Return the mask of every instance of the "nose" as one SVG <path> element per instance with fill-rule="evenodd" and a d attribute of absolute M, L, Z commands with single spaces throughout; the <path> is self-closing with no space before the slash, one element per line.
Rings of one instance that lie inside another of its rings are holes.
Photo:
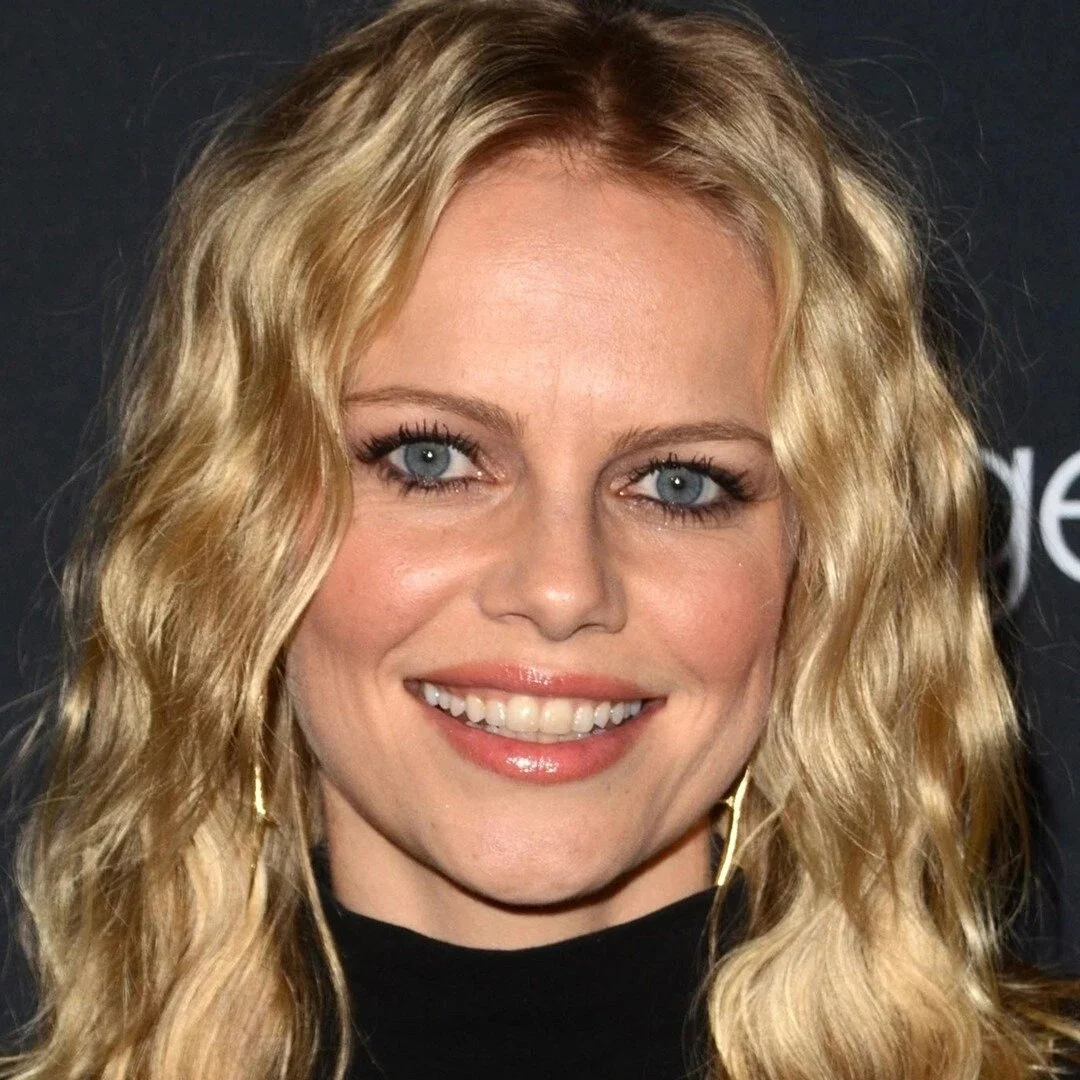
<path fill-rule="evenodd" d="M 507 511 L 509 520 L 492 527 L 493 559 L 478 581 L 477 598 L 481 611 L 490 618 L 502 620 L 520 618 L 530 621 L 544 638 L 555 641 L 564 640 L 580 630 L 590 627 L 616 633 L 626 622 L 626 601 L 623 587 L 606 546 L 594 507 L 584 500 L 553 497 L 526 499 Z"/>

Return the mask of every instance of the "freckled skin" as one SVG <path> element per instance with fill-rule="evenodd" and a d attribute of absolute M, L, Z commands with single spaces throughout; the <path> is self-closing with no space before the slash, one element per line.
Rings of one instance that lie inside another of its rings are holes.
<path fill-rule="evenodd" d="M 691 201 L 564 169 L 554 157 L 537 151 L 517 155 L 475 178 L 446 208 L 405 308 L 357 363 L 351 391 L 402 385 L 484 399 L 521 418 L 521 437 L 499 435 L 476 422 L 426 405 L 353 403 L 346 426 L 353 443 L 425 422 L 467 435 L 481 446 L 480 480 L 464 491 L 402 493 L 371 464 L 356 462 L 353 518 L 336 559 L 299 625 L 288 656 L 289 683 L 318 760 L 335 892 L 353 909 L 461 944 L 510 948 L 556 940 L 637 917 L 708 885 L 707 814 L 736 780 L 765 722 L 781 613 L 792 561 L 786 500 L 768 450 L 749 439 L 673 443 L 647 453 L 611 454 L 612 440 L 629 428 L 726 418 L 766 432 L 764 387 L 774 318 L 769 292 L 733 234 Z M 526 664 L 627 678 L 667 701 L 629 753 L 603 774 L 538 787 L 484 771 L 452 750 L 405 689 L 404 680 L 463 661 L 507 658 Z M 646 481 L 630 481 L 634 469 L 669 454 L 704 457 L 745 477 L 753 499 L 701 524 L 664 518 Z"/>

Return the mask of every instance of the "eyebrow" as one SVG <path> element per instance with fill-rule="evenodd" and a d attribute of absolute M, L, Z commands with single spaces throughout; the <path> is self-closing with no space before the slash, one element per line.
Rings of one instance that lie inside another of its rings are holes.
<path fill-rule="evenodd" d="M 519 414 L 513 414 L 498 405 L 475 398 L 405 386 L 389 386 L 384 388 L 348 393 L 344 399 L 345 404 L 413 404 L 424 405 L 455 413 L 468 418 L 507 438 L 520 439 L 525 431 L 525 422 Z M 752 441 L 771 453 L 771 442 L 765 434 L 738 420 L 726 419 L 683 423 L 666 426 L 635 427 L 621 433 L 613 441 L 611 452 L 616 455 L 646 450 L 671 442 L 714 441 Z"/>

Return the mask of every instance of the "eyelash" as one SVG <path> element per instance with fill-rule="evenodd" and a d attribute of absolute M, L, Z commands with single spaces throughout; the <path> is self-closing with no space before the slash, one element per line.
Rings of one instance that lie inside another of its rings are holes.
<path fill-rule="evenodd" d="M 400 474 L 383 459 L 396 449 L 410 443 L 434 442 L 458 450 L 474 462 L 479 454 L 479 444 L 465 435 L 453 432 L 437 423 L 430 424 L 425 420 L 419 425 L 401 424 L 395 435 L 373 436 L 365 440 L 356 451 L 356 455 L 363 464 L 378 464 L 378 475 L 387 482 L 396 483 L 403 495 L 419 491 L 425 494 L 440 493 L 465 489 L 474 482 L 474 478 L 462 477 L 428 482 Z"/>
<path fill-rule="evenodd" d="M 403 496 L 413 493 L 436 494 L 464 490 L 475 482 L 474 477 L 459 477 L 431 482 L 403 475 L 383 459 L 395 450 L 410 443 L 430 442 L 448 446 L 459 451 L 475 463 L 480 451 L 479 443 L 463 434 L 451 432 L 447 427 L 425 420 L 419 424 L 401 424 L 395 434 L 369 437 L 355 450 L 356 457 L 364 464 L 377 466 L 378 475 L 386 482 L 396 484 Z M 734 473 L 716 465 L 711 458 L 700 456 L 684 459 L 671 452 L 666 458 L 652 458 L 632 474 L 630 483 L 636 483 L 658 469 L 682 468 L 701 474 L 714 481 L 727 497 L 711 504 L 699 506 L 681 506 L 642 496 L 645 501 L 658 508 L 666 520 L 701 523 L 726 517 L 733 511 L 733 504 L 751 502 L 745 473 Z"/>
<path fill-rule="evenodd" d="M 631 483 L 636 483 L 656 470 L 679 468 L 699 473 L 714 481 L 726 496 L 713 503 L 700 506 L 682 506 L 651 499 L 646 500 L 659 507 L 666 520 L 700 523 L 711 520 L 723 519 L 731 514 L 735 504 L 751 502 L 751 494 L 748 487 L 746 473 L 735 473 L 716 465 L 713 459 L 703 455 L 684 459 L 671 452 L 666 458 L 652 458 L 632 474 Z"/>

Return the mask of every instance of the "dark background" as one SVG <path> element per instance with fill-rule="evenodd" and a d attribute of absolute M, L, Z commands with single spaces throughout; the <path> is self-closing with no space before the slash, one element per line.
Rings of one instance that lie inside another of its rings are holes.
<path fill-rule="evenodd" d="M 1072 0 L 757 0 L 751 6 L 838 101 L 886 131 L 930 213 L 936 301 L 958 328 L 960 362 L 980 396 L 996 512 L 993 541 L 1009 610 L 1000 622 L 1002 646 L 1017 677 L 1029 733 L 1033 799 L 1040 813 L 1037 887 L 1022 926 L 1023 951 L 1042 966 L 1080 971 L 1080 736 L 1080 365 L 1075 344 L 1080 173 L 1075 128 L 1080 7 Z M 371 7 L 304 0 L 228 0 L 203 4 L 168 0 L 19 0 L 6 6 L 0 34 L 0 109 L 4 118 L 0 154 L 0 505 L 0 695 L 4 758 L 12 757 L 12 735 L 30 714 L 54 649 L 55 578 L 102 436 L 94 406 L 119 351 L 118 334 L 135 300 L 168 190 L 207 135 L 209 121 L 249 89 L 277 78 Z M 30 993 L 15 954 L 1 971 L 0 1033 L 22 1012 Z M 9 878 L 10 825 L 0 838 L 0 864 Z M 16 811 L 25 795 L 5 789 L 4 805 Z"/>

